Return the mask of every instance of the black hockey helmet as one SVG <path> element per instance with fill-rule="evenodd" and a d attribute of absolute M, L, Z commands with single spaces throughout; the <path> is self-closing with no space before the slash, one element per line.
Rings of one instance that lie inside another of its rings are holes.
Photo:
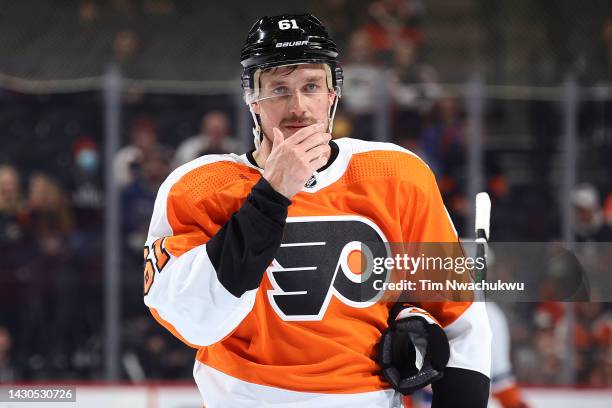
<path fill-rule="evenodd" d="M 241 52 L 241 63 L 243 67 L 242 86 L 248 103 L 248 95 L 258 94 L 257 71 L 279 66 L 306 63 L 323 63 L 329 65 L 328 79 L 332 82 L 327 85 L 340 97 L 343 76 L 342 70 L 337 63 L 338 50 L 335 43 L 330 37 L 326 29 L 317 18 L 309 14 L 284 14 L 271 17 L 265 16 L 255 23 L 250 30 Z"/>

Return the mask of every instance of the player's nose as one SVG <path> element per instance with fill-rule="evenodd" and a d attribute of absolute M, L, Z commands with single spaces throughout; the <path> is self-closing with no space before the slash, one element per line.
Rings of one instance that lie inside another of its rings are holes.
<path fill-rule="evenodd" d="M 295 91 L 289 98 L 288 110 L 294 115 L 298 116 L 302 116 L 306 111 L 305 102 L 306 102 L 305 97 L 300 91 Z"/>

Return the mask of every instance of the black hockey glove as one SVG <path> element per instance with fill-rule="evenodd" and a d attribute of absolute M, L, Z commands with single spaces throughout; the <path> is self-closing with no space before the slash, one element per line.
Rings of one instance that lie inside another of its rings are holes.
<path fill-rule="evenodd" d="M 450 350 L 447 338 L 443 330 L 435 320 L 424 310 L 412 306 L 406 307 L 402 305 L 401 309 L 394 308 L 391 313 L 389 326 L 382 335 L 379 352 L 379 364 L 382 369 L 383 376 L 391 385 L 394 389 L 404 395 L 410 394 L 415 391 L 442 378 L 444 369 L 449 359 Z"/>

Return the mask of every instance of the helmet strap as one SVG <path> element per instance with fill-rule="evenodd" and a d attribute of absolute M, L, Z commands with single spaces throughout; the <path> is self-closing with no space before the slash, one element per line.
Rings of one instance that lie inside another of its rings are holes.
<path fill-rule="evenodd" d="M 257 114 L 254 112 L 251 105 L 249 105 L 249 110 L 252 116 L 254 124 L 254 128 L 253 126 L 252 131 L 254 138 L 254 143 L 256 150 L 260 148 L 263 136 L 261 128 Z"/>
<path fill-rule="evenodd" d="M 339 92 L 337 92 L 333 85 L 334 81 L 333 82 L 332 72 L 331 68 L 329 64 L 323 63 L 323 67 L 325 71 L 328 89 L 335 94 L 334 102 L 330 109 L 328 113 L 328 132 L 331 133 L 333 128 L 333 123 L 335 115 L 339 97 L 340 97 Z"/>
<path fill-rule="evenodd" d="M 328 116 L 329 118 L 328 123 L 329 121 L 328 128 L 328 133 L 332 133 L 334 117 L 335 117 L 339 97 L 337 94 L 334 99 L 334 103 L 333 104 L 330 108 L 330 112 Z"/>

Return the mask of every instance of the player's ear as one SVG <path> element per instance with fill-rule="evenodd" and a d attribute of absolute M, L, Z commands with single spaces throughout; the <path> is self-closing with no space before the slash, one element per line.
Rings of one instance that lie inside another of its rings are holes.
<path fill-rule="evenodd" d="M 252 110 L 255 114 L 260 115 L 260 110 L 261 112 L 260 106 L 258 102 L 255 102 L 251 103 L 251 108 Z"/>
<path fill-rule="evenodd" d="M 329 102 L 330 106 L 333 105 L 335 98 L 337 97 L 335 93 L 333 92 L 329 92 L 328 95 Z"/>

